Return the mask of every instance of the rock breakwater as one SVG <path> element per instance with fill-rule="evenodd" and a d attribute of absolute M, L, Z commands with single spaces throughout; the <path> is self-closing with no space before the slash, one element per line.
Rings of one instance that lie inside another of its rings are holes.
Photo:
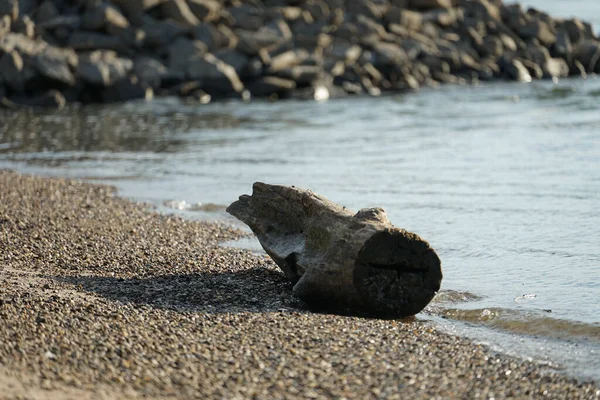
<path fill-rule="evenodd" d="M 122 101 L 164 95 L 185 96 L 204 103 L 216 98 L 288 97 L 320 99 L 351 94 L 379 95 L 384 92 L 413 90 L 442 83 L 466 84 L 497 79 L 524 81 L 559 78 L 600 72 L 600 41 L 590 25 L 577 19 L 558 19 L 538 10 L 505 4 L 499 0 L 262 0 L 242 1 L 194 0 L 0 0 L 0 102 L 5 106 L 32 105 L 61 107 L 68 102 L 92 103 Z"/>

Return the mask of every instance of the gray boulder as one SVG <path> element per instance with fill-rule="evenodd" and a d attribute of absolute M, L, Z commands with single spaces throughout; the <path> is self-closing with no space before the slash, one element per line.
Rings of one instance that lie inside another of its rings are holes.
<path fill-rule="evenodd" d="M 125 51 L 127 47 L 120 37 L 95 32 L 81 31 L 76 31 L 69 37 L 68 46 L 78 51 L 95 50 L 106 50 Z"/>
<path fill-rule="evenodd" d="M 121 102 L 141 99 L 150 100 L 153 98 L 154 93 L 153 89 L 141 82 L 135 77 L 125 77 L 113 83 L 102 91 L 102 100 L 106 103 Z"/>
<path fill-rule="evenodd" d="M 19 16 L 19 4 L 18 0 L 0 0 L 0 17 L 5 16 L 9 16 L 12 22 L 16 21 Z"/>
<path fill-rule="evenodd" d="M 109 86 L 115 82 L 125 79 L 133 69 L 133 63 L 130 59 L 118 57 L 116 53 L 111 51 L 103 51 L 99 50 L 91 53 L 81 55 L 79 64 L 77 70 L 77 77 L 87 84 L 99 86 Z"/>
<path fill-rule="evenodd" d="M 401 26 L 411 31 L 418 31 L 421 29 L 423 21 L 423 17 L 421 13 L 397 7 L 393 7 L 388 10 L 383 19 L 389 24 L 396 24 Z"/>
<path fill-rule="evenodd" d="M 569 76 L 570 69 L 567 63 L 564 59 L 556 58 L 550 58 L 542 65 L 543 73 L 543 77 L 550 79 L 561 78 Z"/>
<path fill-rule="evenodd" d="M 19 33 L 25 36 L 30 39 L 34 39 L 35 35 L 35 24 L 29 16 L 25 15 L 19 17 L 12 25 L 12 31 L 15 33 Z"/>
<path fill-rule="evenodd" d="M 0 38 L 11 32 L 11 17 L 8 15 L 3 15 L 5 16 L 0 16 Z"/>
<path fill-rule="evenodd" d="M 22 91 L 24 86 L 23 77 L 24 62 L 19 52 L 12 50 L 4 53 L 0 58 L 0 81 L 4 82 L 6 86 L 17 92 Z"/>
<path fill-rule="evenodd" d="M 232 66 L 238 75 L 238 76 L 242 76 L 246 70 L 249 62 L 248 56 L 235 49 L 225 48 L 214 52 L 215 56 L 226 64 Z"/>
<path fill-rule="evenodd" d="M 318 66 L 304 65 L 295 66 L 277 71 L 274 75 L 278 77 L 294 81 L 299 86 L 304 86 L 312 83 L 316 81 L 321 78 L 324 73 L 322 68 Z"/>
<path fill-rule="evenodd" d="M 151 48 L 156 48 L 169 45 L 175 41 L 179 37 L 184 36 L 190 32 L 189 28 L 170 20 L 166 20 L 164 21 L 150 21 L 146 23 L 140 28 L 144 36 L 144 45 Z"/>
<path fill-rule="evenodd" d="M 194 14 L 191 10 L 188 4 L 185 0 L 166 0 L 161 6 L 162 15 L 166 18 L 177 22 L 187 26 L 194 26 L 199 25 L 200 21 Z"/>
<path fill-rule="evenodd" d="M 60 109 L 64 108 L 66 104 L 66 100 L 64 96 L 60 91 L 56 90 L 51 90 L 32 96 L 24 96 L 22 95 L 13 97 L 9 100 L 18 105 L 26 106 L 31 107 L 40 107 L 55 108 Z"/>
<path fill-rule="evenodd" d="M 553 48 L 553 54 L 556 56 L 567 59 L 570 58 L 572 51 L 572 46 L 570 38 L 566 30 L 561 28 L 557 33 L 555 42 Z"/>
<path fill-rule="evenodd" d="M 205 44 L 197 40 L 192 40 L 185 37 L 178 37 L 168 48 L 168 67 L 174 70 L 185 71 L 192 60 L 200 58 L 207 52 L 207 48 Z"/>
<path fill-rule="evenodd" d="M 248 4 L 242 4 L 228 9 L 232 19 L 231 23 L 234 28 L 252 31 L 257 31 L 265 25 L 264 14 L 264 9 Z"/>
<path fill-rule="evenodd" d="M 296 84 L 293 80 L 270 76 L 266 77 L 260 78 L 249 84 L 248 89 L 253 96 L 258 97 L 263 97 L 276 95 L 278 96 L 292 91 L 296 88 Z"/>
<path fill-rule="evenodd" d="M 188 0 L 188 4 L 190 9 L 195 16 L 201 21 L 209 22 L 217 20 L 220 17 L 222 9 L 221 3 L 215 0 Z"/>
<path fill-rule="evenodd" d="M 410 8 L 424 10 L 428 9 L 445 8 L 450 8 L 457 3 L 453 0 L 410 0 L 408 1 Z"/>
<path fill-rule="evenodd" d="M 46 0 L 41 2 L 41 3 L 37 8 L 35 12 L 35 20 L 37 24 L 43 23 L 53 19 L 60 16 L 60 13 L 57 7 L 57 2 L 49 0 Z"/>
<path fill-rule="evenodd" d="M 33 40 L 22 34 L 14 33 L 7 33 L 4 37 L 0 38 L 0 50 L 7 52 L 14 50 L 18 51 L 21 55 L 32 56 L 40 53 L 44 49 L 49 45 L 43 41 Z"/>
<path fill-rule="evenodd" d="M 100 5 L 88 7 L 82 18 L 82 29 L 91 31 L 104 30 L 109 34 L 116 35 L 129 28 L 130 24 L 126 17 L 122 14 L 118 8 L 108 4 L 98 4 Z"/>
<path fill-rule="evenodd" d="M 593 40 L 588 40 L 583 42 L 575 48 L 572 55 L 574 60 L 579 61 L 588 73 L 600 73 L 600 42 Z"/>
<path fill-rule="evenodd" d="M 184 80 L 185 76 L 182 72 L 175 71 L 167 67 L 158 60 L 150 57 L 141 57 L 134 60 L 133 74 L 138 78 L 140 83 L 145 85 L 154 89 L 158 89 L 165 83 L 179 82 Z"/>
<path fill-rule="evenodd" d="M 212 96 L 227 96 L 233 93 L 240 93 L 244 90 L 244 86 L 234 68 L 216 57 L 215 55 L 208 53 L 201 57 L 197 57 L 191 60 L 187 67 L 186 74 L 187 78 L 191 80 L 197 80 L 202 82 L 202 88 Z"/>
<path fill-rule="evenodd" d="M 43 76 L 52 80 L 71 86 L 75 85 L 75 77 L 72 71 L 74 69 L 78 66 L 78 55 L 71 49 L 65 49 L 48 46 L 44 50 L 32 57 L 32 64 L 37 71 Z"/>
<path fill-rule="evenodd" d="M 144 24 L 146 15 L 145 16 L 146 11 L 161 4 L 167 0 L 112 0 L 111 2 L 117 6 L 124 12 L 130 23 L 131 23 L 137 26 L 141 26 Z"/>
<path fill-rule="evenodd" d="M 531 75 L 529 71 L 521 61 L 516 59 L 505 62 L 504 67 L 505 74 L 507 78 L 515 81 L 527 83 L 532 81 Z"/>
<path fill-rule="evenodd" d="M 301 49 L 293 50 L 286 51 L 271 58 L 270 64 L 268 68 L 269 73 L 275 72 L 286 69 L 296 66 L 300 64 L 309 57 L 309 53 L 305 50 Z"/>

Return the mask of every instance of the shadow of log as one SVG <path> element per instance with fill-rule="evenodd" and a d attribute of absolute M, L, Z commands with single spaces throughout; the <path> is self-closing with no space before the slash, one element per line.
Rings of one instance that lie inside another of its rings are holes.
<path fill-rule="evenodd" d="M 181 312 L 221 313 L 268 312 L 298 308 L 298 300 L 293 298 L 290 284 L 282 273 L 264 268 L 256 268 L 237 272 L 223 273 L 203 273 L 183 275 L 166 275 L 140 279 L 130 279 L 96 276 L 62 277 L 53 277 L 55 280 L 76 286 L 81 289 L 123 303 L 145 304 L 153 307 Z"/>

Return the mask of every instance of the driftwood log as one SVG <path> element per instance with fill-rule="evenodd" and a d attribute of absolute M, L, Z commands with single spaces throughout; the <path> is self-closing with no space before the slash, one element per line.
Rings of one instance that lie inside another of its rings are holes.
<path fill-rule="evenodd" d="M 356 213 L 308 190 L 293 187 L 272 185 L 258 182 L 253 185 L 253 195 L 243 195 L 227 208 L 227 212 L 247 224 L 257 236 L 263 248 L 282 270 L 293 285 L 293 293 L 308 304 L 331 310 L 348 309 L 377 316 L 398 317 L 413 315 L 421 311 L 432 299 L 440 287 L 442 276 L 440 259 L 428 243 L 415 234 L 393 226 L 382 208 L 365 208 Z"/>

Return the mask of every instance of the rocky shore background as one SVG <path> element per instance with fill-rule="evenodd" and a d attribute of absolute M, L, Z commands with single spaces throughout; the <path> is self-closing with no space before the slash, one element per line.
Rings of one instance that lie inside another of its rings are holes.
<path fill-rule="evenodd" d="M 600 41 L 589 24 L 576 19 L 558 19 L 536 10 L 505 4 L 500 0 L 233 0 L 0 0 L 0 102 L 3 106 L 32 105 L 61 107 L 68 102 L 92 103 L 121 101 L 163 95 L 190 97 L 204 103 L 216 98 L 287 97 L 317 99 L 363 93 L 375 96 L 387 91 L 403 91 L 446 83 L 464 84 L 497 79 L 524 81 L 600 73 Z"/>

